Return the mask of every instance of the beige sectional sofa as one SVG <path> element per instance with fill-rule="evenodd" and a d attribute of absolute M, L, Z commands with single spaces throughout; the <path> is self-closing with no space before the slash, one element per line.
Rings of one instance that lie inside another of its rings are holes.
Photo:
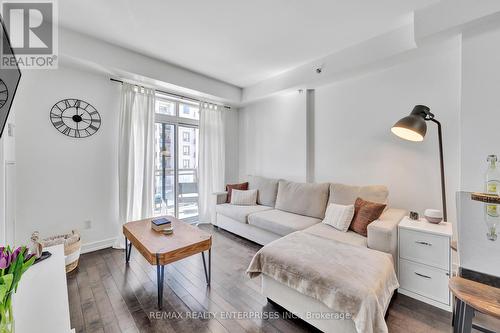
<path fill-rule="evenodd" d="M 392 254 L 395 260 L 397 256 L 397 225 L 406 212 L 400 209 L 387 208 L 379 219 L 369 224 L 367 238 L 352 231 L 343 232 L 321 223 L 329 202 L 346 205 L 355 203 L 357 196 L 372 202 L 387 203 L 388 191 L 385 186 L 352 186 L 335 183 L 300 183 L 254 176 L 248 176 L 249 189 L 258 189 L 257 206 L 237 206 L 226 203 L 227 192 L 215 193 L 215 216 L 212 223 L 216 226 L 263 245 L 295 231 L 302 230 L 336 240 L 362 246 Z"/>

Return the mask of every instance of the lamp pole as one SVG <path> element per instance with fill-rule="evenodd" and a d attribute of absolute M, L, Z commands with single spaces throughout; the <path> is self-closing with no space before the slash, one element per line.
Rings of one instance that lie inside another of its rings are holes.
<path fill-rule="evenodd" d="M 440 161 L 441 184 L 442 196 L 443 215 L 443 219 L 446 223 L 447 219 L 447 215 L 446 196 L 445 183 L 444 162 L 444 157 L 442 139 L 442 134 L 441 123 L 437 120 L 433 118 L 427 119 L 437 124 L 438 130 L 439 151 Z"/>

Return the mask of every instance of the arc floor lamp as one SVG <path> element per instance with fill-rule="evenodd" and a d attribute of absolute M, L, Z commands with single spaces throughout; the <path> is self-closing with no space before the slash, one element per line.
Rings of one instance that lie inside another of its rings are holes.
<path fill-rule="evenodd" d="M 447 222 L 446 193 L 445 189 L 444 166 L 443 153 L 442 134 L 441 123 L 434 118 L 434 114 L 430 112 L 430 108 L 424 105 L 416 105 L 413 109 L 409 116 L 407 116 L 401 119 L 392 127 L 391 131 L 400 138 L 411 141 L 423 141 L 426 134 L 427 128 L 426 122 L 429 121 L 433 122 L 437 124 L 438 130 L 439 151 L 440 161 L 441 183 L 443 214 L 443 220 Z"/>

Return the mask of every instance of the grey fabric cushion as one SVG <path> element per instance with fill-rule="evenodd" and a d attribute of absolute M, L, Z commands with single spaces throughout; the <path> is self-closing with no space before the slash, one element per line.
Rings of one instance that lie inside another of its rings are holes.
<path fill-rule="evenodd" d="M 286 181 L 281 181 L 279 182 L 277 198 L 275 208 L 285 211 L 311 217 L 323 219 L 324 217 L 328 199 L 329 185 L 328 183 L 319 184 L 309 183 L 299 183 Z"/>
<path fill-rule="evenodd" d="M 225 203 L 225 204 L 216 205 L 216 213 L 221 214 L 242 223 L 248 223 L 247 217 L 250 214 L 267 210 L 271 210 L 272 208 L 265 206 L 258 205 L 250 206 L 241 206 L 229 204 Z"/>
<path fill-rule="evenodd" d="M 367 247 L 367 238 L 352 231 L 343 232 L 338 230 L 331 226 L 323 223 L 319 223 L 321 224 L 313 225 L 303 231 L 317 236 L 334 240 L 341 242 L 359 246 Z"/>
<path fill-rule="evenodd" d="M 278 185 L 279 179 L 274 179 L 257 176 L 248 176 L 249 189 L 257 189 L 258 191 L 257 200 L 257 204 L 272 207 L 274 208 L 278 189 Z"/>
<path fill-rule="evenodd" d="M 354 204 L 357 198 L 359 197 L 367 201 L 378 203 L 387 203 L 387 198 L 389 193 L 387 187 L 383 185 L 357 186 L 353 186 L 337 183 L 331 183 L 330 186 L 330 196 L 328 202 L 337 204 L 346 205 Z"/>
<path fill-rule="evenodd" d="M 245 205 L 249 206 L 256 205 L 257 195 L 257 190 L 241 190 L 233 189 L 232 192 L 231 200 L 230 204 L 235 205 Z"/>
<path fill-rule="evenodd" d="M 296 231 L 302 230 L 322 221 L 319 219 L 309 217 L 286 212 L 275 209 L 256 213 L 249 215 L 248 220 L 249 224 L 274 233 L 283 236 Z"/>

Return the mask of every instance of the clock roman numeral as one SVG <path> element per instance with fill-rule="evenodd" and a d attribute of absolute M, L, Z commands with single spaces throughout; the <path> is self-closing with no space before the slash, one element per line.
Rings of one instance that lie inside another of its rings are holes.
<path fill-rule="evenodd" d="M 70 131 L 71 133 L 71 128 L 67 127 L 62 131 L 63 134 L 68 135 L 69 135 Z"/>
<path fill-rule="evenodd" d="M 81 102 L 80 100 L 76 100 L 75 104 L 73 105 L 77 108 L 80 108 Z"/>
<path fill-rule="evenodd" d="M 92 119 L 91 122 L 94 123 L 99 123 L 100 124 L 101 123 L 101 119 Z"/>
<path fill-rule="evenodd" d="M 52 111 L 56 111 L 54 109 L 60 110 L 58 111 L 62 113 L 62 110 L 58 105 L 57 103 L 52 109 Z"/>
<path fill-rule="evenodd" d="M 80 138 L 81 137 L 80 132 L 79 130 L 75 130 L 75 136 L 74 134 L 75 138 Z"/>
<path fill-rule="evenodd" d="M 63 121 L 58 121 L 53 123 L 55 127 L 59 129 L 61 126 L 65 125 Z"/>
<path fill-rule="evenodd" d="M 89 112 L 90 115 L 98 114 L 98 112 L 96 111 L 92 111 L 94 112 Z"/>
<path fill-rule="evenodd" d="M 95 125 L 90 124 L 89 127 L 90 128 L 95 131 L 99 130 L 98 129 L 98 127 L 93 126 Z"/>
<path fill-rule="evenodd" d="M 70 105 L 69 100 L 66 99 L 64 100 L 65 108 L 70 108 L 71 107 L 71 103 Z"/>

